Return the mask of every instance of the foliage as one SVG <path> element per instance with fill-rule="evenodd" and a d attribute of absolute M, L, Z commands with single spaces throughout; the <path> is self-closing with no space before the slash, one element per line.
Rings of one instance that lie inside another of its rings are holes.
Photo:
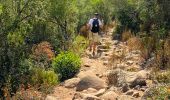
<path fill-rule="evenodd" d="M 75 38 L 73 42 L 72 47 L 70 48 L 72 52 L 74 52 L 79 55 L 81 55 L 86 51 L 84 50 L 88 47 L 89 41 L 87 39 L 82 36 L 79 36 L 75 37 Z"/>
<path fill-rule="evenodd" d="M 128 2 L 132 0 L 127 1 L 129 0 L 125 0 L 117 1 L 119 0 L 114 0 L 112 1 L 114 8 L 114 12 L 113 12 L 115 16 L 117 21 L 118 21 L 118 25 L 117 30 L 121 32 L 118 33 L 122 33 L 122 32 L 126 30 L 124 29 L 129 29 L 133 32 L 136 33 L 140 31 L 139 27 L 140 23 L 140 22 L 139 18 L 138 13 L 135 8 L 135 6 L 131 4 L 133 2 Z M 134 1 L 133 4 L 135 3 Z"/>
<path fill-rule="evenodd" d="M 164 100 L 169 99 L 169 97 L 170 95 L 168 86 L 157 86 L 150 88 L 147 92 L 147 94 L 144 94 L 144 98 L 147 100 L 154 100 L 152 99 L 157 100 Z"/>
<path fill-rule="evenodd" d="M 2 5 L 0 3 L 0 15 L 2 12 Z"/>
<path fill-rule="evenodd" d="M 45 71 L 44 69 L 40 68 L 32 68 L 31 70 L 32 74 L 31 79 L 31 83 L 35 86 L 43 85 L 47 85 L 51 86 L 57 84 L 58 82 L 58 77 L 55 73 L 54 71 Z"/>
<path fill-rule="evenodd" d="M 170 80 L 169 78 L 170 72 L 168 71 L 164 72 L 161 72 L 163 73 L 158 72 L 155 77 L 158 82 L 161 83 L 170 83 L 169 79 Z"/>
<path fill-rule="evenodd" d="M 50 0 L 51 4 L 50 5 L 50 12 L 49 10 L 50 16 L 51 18 L 53 23 L 55 23 L 58 27 L 57 33 L 59 34 L 61 38 L 60 42 L 63 47 L 64 50 L 68 50 L 70 44 L 72 40 L 72 38 L 74 35 L 78 21 L 77 19 L 78 19 L 76 15 L 78 14 L 78 10 L 76 4 L 76 0 L 70 0 L 72 1 L 64 0 Z"/>
<path fill-rule="evenodd" d="M 102 20 L 104 20 L 104 24 L 108 24 L 111 23 L 111 19 L 115 18 L 116 26 L 116 33 L 120 34 L 128 30 L 136 34 L 146 33 L 145 37 L 142 37 L 142 39 L 132 39 L 128 41 L 130 45 L 136 44 L 134 42 L 138 44 L 142 44 L 145 46 L 136 46 L 143 49 L 146 54 L 146 59 L 149 58 L 149 55 L 154 53 L 155 57 L 155 66 L 162 69 L 168 68 L 170 64 L 169 44 L 170 16 L 170 12 L 169 14 L 170 6 L 169 0 L 101 0 L 0 0 L 0 71 L 1 69 L 0 78 L 0 99 L 7 95 L 11 95 L 10 96 L 16 92 L 21 84 L 29 84 L 33 76 L 33 71 L 36 76 L 43 74 L 43 80 L 39 79 L 33 84 L 45 84 L 42 82 L 49 82 L 46 76 L 54 77 L 54 73 L 48 70 L 53 70 L 51 63 L 51 61 L 55 55 L 60 54 L 53 60 L 53 66 L 56 72 L 60 74 L 60 79 L 63 80 L 74 76 L 78 71 L 80 67 L 80 59 L 72 53 L 64 53 L 59 54 L 61 51 L 69 51 L 75 52 L 79 55 L 81 55 L 88 44 L 88 40 L 84 39 L 83 37 L 77 36 L 78 31 L 92 16 L 94 12 L 98 12 Z M 122 37 L 128 39 L 129 35 L 125 35 Z M 58 63 L 64 64 L 60 66 Z M 47 86 L 42 85 L 42 88 Z M 107 30 L 107 27 L 104 28 Z M 68 61 L 65 59 L 69 59 Z"/>
<path fill-rule="evenodd" d="M 61 81 L 66 80 L 64 79 L 68 79 L 72 77 L 79 71 L 81 62 L 80 63 L 80 58 L 78 56 L 71 52 L 63 52 L 59 54 L 53 61 L 52 65 L 54 69 L 54 71 L 58 74 Z"/>

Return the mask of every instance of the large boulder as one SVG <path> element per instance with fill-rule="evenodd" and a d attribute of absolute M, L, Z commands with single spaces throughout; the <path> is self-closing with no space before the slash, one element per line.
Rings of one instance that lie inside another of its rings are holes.
<path fill-rule="evenodd" d="M 127 84 L 128 85 L 131 87 L 134 87 L 138 85 L 142 86 L 146 86 L 146 81 L 148 74 L 148 72 L 147 72 L 143 70 L 144 71 L 134 72 L 130 72 L 119 69 L 114 69 L 116 70 L 110 70 L 106 72 L 107 81 L 108 85 L 113 85 L 119 87 L 121 87 Z"/>
<path fill-rule="evenodd" d="M 77 91 L 81 91 L 85 90 L 89 88 L 93 88 L 99 90 L 99 89 L 106 88 L 106 85 L 104 81 L 96 76 L 93 75 L 89 76 L 91 75 L 87 75 L 83 77 L 82 77 L 77 85 L 76 89 Z"/>
<path fill-rule="evenodd" d="M 76 86 L 80 80 L 79 78 L 74 78 L 67 80 L 64 82 L 64 86 L 67 88 L 72 88 L 76 87 Z"/>

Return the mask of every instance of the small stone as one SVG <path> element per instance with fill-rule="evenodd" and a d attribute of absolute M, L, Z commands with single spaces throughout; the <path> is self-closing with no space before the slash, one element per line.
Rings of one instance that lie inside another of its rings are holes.
<path fill-rule="evenodd" d="M 134 80 L 130 86 L 130 87 L 134 87 L 139 86 L 139 87 L 144 86 L 146 86 L 146 80 L 144 79 L 138 78 Z"/>
<path fill-rule="evenodd" d="M 126 63 L 127 65 L 131 65 L 135 62 L 133 61 L 127 61 Z"/>
<path fill-rule="evenodd" d="M 134 92 L 132 96 L 136 98 L 140 97 L 140 96 L 139 92 Z"/>
<path fill-rule="evenodd" d="M 83 65 L 86 67 L 90 67 L 90 65 L 88 64 Z"/>
<path fill-rule="evenodd" d="M 140 88 L 140 90 L 144 92 L 146 89 L 144 88 Z"/>
<path fill-rule="evenodd" d="M 94 95 L 99 97 L 100 96 L 104 94 L 106 90 L 107 89 L 101 89 L 96 93 Z"/>
<path fill-rule="evenodd" d="M 93 88 L 89 88 L 86 90 L 90 93 L 98 92 L 97 91 L 97 90 Z"/>
<path fill-rule="evenodd" d="M 110 91 L 101 96 L 102 100 L 117 100 L 118 96 L 118 94 L 112 91 Z"/>
<path fill-rule="evenodd" d="M 99 78 L 102 78 L 104 76 L 101 74 L 100 73 Z"/>
<path fill-rule="evenodd" d="M 114 42 L 113 40 L 113 45 L 118 45 L 119 43 L 118 39 L 117 41 L 116 39 Z"/>
<path fill-rule="evenodd" d="M 51 96 L 47 96 L 45 100 L 58 100 L 59 98 Z"/>
<path fill-rule="evenodd" d="M 129 86 L 126 84 L 124 85 L 123 86 L 121 90 L 123 93 L 128 91 L 129 90 Z"/>
<path fill-rule="evenodd" d="M 130 90 L 126 92 L 126 95 L 133 95 L 134 91 L 132 90 Z"/>
<path fill-rule="evenodd" d="M 120 95 L 117 100 L 135 100 L 137 99 L 133 97 L 128 95 Z"/>
<path fill-rule="evenodd" d="M 108 61 L 104 61 L 103 64 L 104 65 L 108 65 Z"/>
<path fill-rule="evenodd" d="M 96 96 L 89 94 L 84 94 L 83 100 L 99 100 L 101 99 Z"/>
<path fill-rule="evenodd" d="M 134 89 L 139 90 L 140 90 L 140 85 L 137 85 L 137 87 L 136 85 Z"/>

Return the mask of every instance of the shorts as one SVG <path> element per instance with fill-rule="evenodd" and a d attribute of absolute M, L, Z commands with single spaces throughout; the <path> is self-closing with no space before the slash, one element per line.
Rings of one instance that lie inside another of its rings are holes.
<path fill-rule="evenodd" d="M 99 43 L 100 41 L 100 35 L 97 33 L 89 32 L 89 40 L 93 42 Z"/>

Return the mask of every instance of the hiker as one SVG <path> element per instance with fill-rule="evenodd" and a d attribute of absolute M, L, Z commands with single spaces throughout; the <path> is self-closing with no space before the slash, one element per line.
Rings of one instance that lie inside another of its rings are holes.
<path fill-rule="evenodd" d="M 102 24 L 99 18 L 99 14 L 97 13 L 95 13 L 94 16 L 94 18 L 90 19 L 88 25 L 88 29 L 90 30 L 89 35 L 90 44 L 89 49 L 90 53 L 92 50 L 93 57 L 95 54 L 96 48 L 99 42 L 100 42 L 100 38 L 99 33 L 101 27 L 102 29 Z"/>

